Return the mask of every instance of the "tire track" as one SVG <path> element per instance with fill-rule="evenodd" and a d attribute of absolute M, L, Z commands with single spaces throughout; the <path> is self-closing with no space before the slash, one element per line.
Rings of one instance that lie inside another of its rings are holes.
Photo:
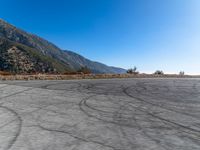
<path fill-rule="evenodd" d="M 184 130 L 181 130 L 186 133 L 189 133 L 194 135 L 198 137 L 199 139 L 200 137 L 200 130 L 195 129 L 188 126 L 183 125 L 178 123 L 164 118 L 159 116 L 147 111 L 147 110 L 139 108 L 134 108 L 137 109 L 146 113 L 150 116 L 154 118 L 156 118 L 164 122 L 168 123 Z M 123 90 L 125 94 L 130 97 L 137 101 L 141 101 L 147 103 L 151 105 L 157 106 L 163 108 L 163 106 L 157 105 L 153 103 L 145 101 L 145 100 L 135 97 L 129 94 L 127 91 L 128 88 L 126 88 Z M 170 110 L 170 111 L 174 111 L 178 113 L 181 113 L 174 110 Z M 164 107 L 164 109 L 168 110 L 168 109 Z"/>
<path fill-rule="evenodd" d="M 5 150 L 7 150 L 11 149 L 17 140 L 21 132 L 22 126 L 22 119 L 17 112 L 12 109 L 9 108 L 5 106 L 0 106 L 0 109 L 4 109 L 14 115 L 15 119 L 12 120 L 0 127 L 1 128 L 2 128 L 8 125 L 13 122 L 17 122 L 15 121 L 19 122 L 17 124 L 17 128 L 15 133 L 11 139 L 11 141 L 10 139 L 6 145 L 7 145 L 5 148 Z"/>

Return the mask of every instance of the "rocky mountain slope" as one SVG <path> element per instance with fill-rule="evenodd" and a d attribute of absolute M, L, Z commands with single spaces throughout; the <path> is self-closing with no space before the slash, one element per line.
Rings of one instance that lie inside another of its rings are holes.
<path fill-rule="evenodd" d="M 126 71 L 120 68 L 110 67 L 102 63 L 94 62 L 79 55 L 71 51 L 62 50 L 53 44 L 44 39 L 41 38 L 35 35 L 31 34 L 19 29 L 12 25 L 0 19 L 0 70 L 4 70 L 17 73 L 23 73 L 46 72 L 50 73 L 57 72 L 68 72 L 75 71 L 79 69 L 84 66 L 87 66 L 94 73 L 123 73 Z"/>
<path fill-rule="evenodd" d="M 66 50 L 63 52 L 67 55 L 64 56 L 68 59 L 71 66 L 74 66 L 74 68 L 79 68 L 81 66 L 87 66 L 92 72 L 99 73 L 124 73 L 125 71 L 125 70 L 120 68 L 114 67 L 109 67 L 104 64 L 97 62 L 92 61 L 88 59 L 87 59 L 80 55 L 71 51 Z"/>

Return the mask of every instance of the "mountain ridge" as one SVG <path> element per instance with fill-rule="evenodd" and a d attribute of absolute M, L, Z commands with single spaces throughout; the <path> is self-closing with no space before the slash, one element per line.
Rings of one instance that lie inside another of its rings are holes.
<path fill-rule="evenodd" d="M 0 69 L 2 70 L 11 71 L 16 73 L 37 72 L 60 72 L 58 73 L 75 71 L 85 66 L 89 68 L 93 73 L 124 73 L 125 69 L 115 67 L 111 67 L 99 62 L 92 61 L 72 51 L 67 50 L 63 50 L 58 47 L 52 43 L 34 34 L 29 33 L 14 26 L 6 22 L 2 19 L 0 19 L 0 43 L 1 41 L 0 48 L 0 58 L 2 58 L 1 64 Z M 26 64 L 31 63 L 32 68 L 28 65 L 24 65 L 30 67 L 23 69 L 23 62 Z M 17 55 L 16 51 L 22 55 L 24 59 L 20 59 Z M 18 61 L 22 61 L 18 65 L 14 64 Z M 10 63 L 6 62 L 6 55 Z M 47 67 L 42 67 L 41 63 L 42 64 Z M 9 64 L 10 67 L 5 68 Z M 13 57 L 11 57 L 11 51 Z M 1 56 L 4 54 L 4 57 Z M 39 69 L 36 68 L 43 68 Z"/>

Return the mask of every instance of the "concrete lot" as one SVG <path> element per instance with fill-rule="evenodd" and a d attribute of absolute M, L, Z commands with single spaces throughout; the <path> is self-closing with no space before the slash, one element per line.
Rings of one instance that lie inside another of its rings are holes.
<path fill-rule="evenodd" d="M 0 81 L 0 150 L 200 150 L 200 79 L 111 79 L 109 80 L 85 80 L 63 81 Z"/>

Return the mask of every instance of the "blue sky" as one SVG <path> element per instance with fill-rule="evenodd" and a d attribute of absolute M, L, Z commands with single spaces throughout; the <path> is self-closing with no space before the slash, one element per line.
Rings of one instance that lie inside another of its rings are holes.
<path fill-rule="evenodd" d="M 151 73 L 158 69 L 168 73 L 177 73 L 182 70 L 189 74 L 200 74 L 200 0 L 48 0 L 0 0 L 0 17 L 14 25 L 27 31 L 38 35 L 54 43 L 60 48 L 72 50 L 90 59 L 102 62 L 108 65 L 116 66 L 126 68 L 137 66 L 140 72 L 144 72 Z"/>

